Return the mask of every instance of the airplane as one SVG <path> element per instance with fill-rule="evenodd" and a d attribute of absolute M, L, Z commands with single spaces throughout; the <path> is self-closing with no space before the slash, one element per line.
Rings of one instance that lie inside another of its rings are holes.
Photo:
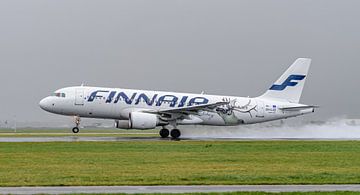
<path fill-rule="evenodd" d="M 63 88 L 55 91 L 52 95 L 41 100 L 39 104 L 42 109 L 51 113 L 75 117 L 75 126 L 72 130 L 73 134 L 79 132 L 80 121 L 81 117 L 90 118 L 111 119 L 115 121 L 115 127 L 121 129 L 131 129 L 150 130 L 158 127 L 162 127 L 159 133 L 162 138 L 172 137 L 177 138 L 181 137 L 181 132 L 177 127 L 181 125 L 195 125 L 228 126 L 245 125 L 289 118 L 311 113 L 315 111 L 316 106 L 301 104 L 299 103 L 300 99 L 311 62 L 310 58 L 298 58 L 286 71 L 263 95 L 253 98 L 216 95 L 197 94 L 142 90 L 81 86 Z M 172 127 L 171 132 L 167 127 Z"/>

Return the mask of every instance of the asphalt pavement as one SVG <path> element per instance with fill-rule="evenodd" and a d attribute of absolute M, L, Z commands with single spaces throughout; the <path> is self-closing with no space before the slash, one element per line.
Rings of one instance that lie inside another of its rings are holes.
<path fill-rule="evenodd" d="M 349 191 L 360 192 L 360 185 L 228 185 L 217 185 L 213 186 L 91 186 L 57 187 L 6 187 L 0 188 L 0 194 L 22 194 L 26 195 L 31 194 L 76 194 L 83 193 L 81 194 L 104 193 L 124 193 L 128 194 L 143 193 L 194 193 L 223 192 L 326 192 L 345 191 Z"/>

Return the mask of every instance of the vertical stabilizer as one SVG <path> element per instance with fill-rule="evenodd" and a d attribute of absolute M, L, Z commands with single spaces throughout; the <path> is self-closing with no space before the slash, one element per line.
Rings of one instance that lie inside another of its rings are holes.
<path fill-rule="evenodd" d="M 275 99 L 279 101 L 285 101 L 293 103 L 299 103 L 306 79 L 311 62 L 311 59 L 307 58 L 298 58 L 287 70 L 270 88 L 266 93 L 259 97 L 261 98 L 270 99 Z"/>

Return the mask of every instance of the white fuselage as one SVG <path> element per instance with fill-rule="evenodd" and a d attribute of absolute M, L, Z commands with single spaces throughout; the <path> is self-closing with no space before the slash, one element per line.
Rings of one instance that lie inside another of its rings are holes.
<path fill-rule="evenodd" d="M 138 90 L 113 88 L 90 87 L 80 86 L 78 87 L 70 87 L 57 90 L 53 95 L 45 98 L 40 103 L 41 108 L 49 112 L 62 115 L 74 116 L 90 118 L 95 118 L 119 120 L 129 120 L 129 113 L 140 111 L 149 111 L 154 112 L 164 110 L 178 109 L 215 103 L 220 102 L 230 102 L 226 105 L 219 106 L 213 109 L 201 109 L 195 113 L 187 112 L 187 118 L 173 116 L 176 124 L 180 125 L 193 124 L 226 126 L 257 123 L 293 117 L 314 112 L 313 108 L 291 111 L 285 111 L 280 108 L 303 105 L 261 98 L 250 98 L 226 96 L 182 93 L 155 91 Z"/>

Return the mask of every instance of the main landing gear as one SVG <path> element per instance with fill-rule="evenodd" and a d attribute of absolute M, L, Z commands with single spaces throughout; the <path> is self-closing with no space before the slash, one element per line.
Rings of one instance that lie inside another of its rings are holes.
<path fill-rule="evenodd" d="M 162 138 L 166 138 L 169 137 L 170 134 L 172 138 L 175 139 L 179 138 L 181 135 L 181 134 L 180 130 L 175 128 L 176 129 L 172 129 L 170 132 L 168 129 L 165 128 L 161 129 L 159 133 Z"/>
<path fill-rule="evenodd" d="M 180 137 L 181 135 L 181 133 L 179 129 L 173 129 L 173 131 L 172 129 L 170 133 L 172 138 L 176 139 Z"/>
<path fill-rule="evenodd" d="M 80 117 L 76 116 L 75 119 L 75 125 L 76 125 L 72 130 L 72 132 L 76 134 L 77 133 L 79 133 L 80 129 L 79 128 L 81 120 Z"/>
<path fill-rule="evenodd" d="M 161 129 L 159 133 L 162 138 L 167 138 L 168 137 L 170 133 L 168 129 L 164 128 L 162 129 Z"/>

